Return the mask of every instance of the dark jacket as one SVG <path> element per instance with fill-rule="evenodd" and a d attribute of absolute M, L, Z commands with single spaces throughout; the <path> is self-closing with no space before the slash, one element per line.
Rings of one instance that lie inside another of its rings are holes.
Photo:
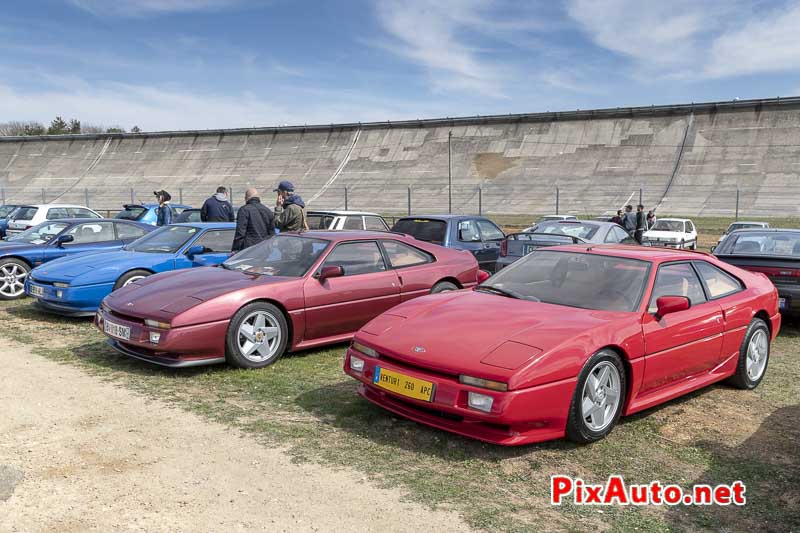
<path fill-rule="evenodd" d="M 205 201 L 200 212 L 202 222 L 230 222 L 234 221 L 234 215 L 233 208 L 226 195 L 221 193 L 217 193 Z"/>
<path fill-rule="evenodd" d="M 636 213 L 636 226 L 635 230 L 643 232 L 647 230 L 647 226 L 646 213 L 642 211 Z"/>
<path fill-rule="evenodd" d="M 172 212 L 169 204 L 166 203 L 156 208 L 157 220 L 157 226 L 163 226 L 171 224 L 172 220 Z"/>
<path fill-rule="evenodd" d="M 259 197 L 254 197 L 247 201 L 247 203 L 239 209 L 235 234 L 232 249 L 232 251 L 237 252 L 250 247 L 259 243 L 275 233 L 274 218 L 272 211 L 261 203 Z"/>
<path fill-rule="evenodd" d="M 612 222 L 624 227 L 624 222 L 621 216 L 617 215 L 611 218 L 611 222 Z"/>
<path fill-rule="evenodd" d="M 306 225 L 304 208 L 305 204 L 301 197 L 295 193 L 286 198 L 282 207 L 276 207 L 275 212 L 275 226 L 282 231 L 299 231 L 304 230 Z"/>

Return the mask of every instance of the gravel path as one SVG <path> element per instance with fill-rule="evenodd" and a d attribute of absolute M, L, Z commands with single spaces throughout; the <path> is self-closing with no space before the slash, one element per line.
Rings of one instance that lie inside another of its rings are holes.
<path fill-rule="evenodd" d="M 143 397 L 67 365 L 61 365 L 31 354 L 29 349 L 0 340 L 0 531 L 252 531 L 379 531 L 467 530 L 455 513 L 429 510 L 422 506 L 404 501 L 402 491 L 377 488 L 353 471 L 333 470 L 317 465 L 296 465 L 282 451 L 266 448 L 249 437 L 189 413 Z"/>

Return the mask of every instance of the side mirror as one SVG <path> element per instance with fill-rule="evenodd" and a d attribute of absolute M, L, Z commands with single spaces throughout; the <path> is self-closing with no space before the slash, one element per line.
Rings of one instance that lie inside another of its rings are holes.
<path fill-rule="evenodd" d="M 195 256 L 203 254 L 205 251 L 205 247 L 201 245 L 194 245 L 189 248 L 186 253 L 187 257 L 191 260 L 194 260 Z"/>
<path fill-rule="evenodd" d="M 63 244 L 73 242 L 74 240 L 74 236 L 72 235 L 61 235 L 57 237 L 57 241 L 56 242 L 57 246 L 61 247 Z"/>
<path fill-rule="evenodd" d="M 692 306 L 689 298 L 682 296 L 662 296 L 657 299 L 657 310 L 656 317 L 659 319 L 668 314 L 687 310 Z"/>
<path fill-rule="evenodd" d="M 330 278 L 340 277 L 344 276 L 344 271 L 343 267 L 338 265 L 332 266 L 323 266 L 318 276 L 319 283 L 324 283 L 324 281 Z"/>

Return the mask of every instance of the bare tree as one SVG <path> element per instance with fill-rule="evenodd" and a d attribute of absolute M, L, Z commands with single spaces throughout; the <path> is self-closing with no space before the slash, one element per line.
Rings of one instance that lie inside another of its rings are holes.
<path fill-rule="evenodd" d="M 102 125 L 94 124 L 81 124 L 81 132 L 83 133 L 96 134 L 101 133 L 105 133 L 106 127 Z"/>
<path fill-rule="evenodd" d="M 33 121 L 8 121 L 10 122 L 0 123 L 0 136 L 13 136 L 36 135 L 40 135 L 44 134 L 45 127 L 40 123 Z"/>

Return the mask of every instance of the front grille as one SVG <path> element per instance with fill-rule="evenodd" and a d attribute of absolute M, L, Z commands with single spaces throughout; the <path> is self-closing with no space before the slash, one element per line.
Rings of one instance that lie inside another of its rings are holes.
<path fill-rule="evenodd" d="M 32 282 L 42 285 L 52 286 L 53 284 L 53 282 L 47 281 L 43 281 L 31 276 L 30 278 Z"/>
<path fill-rule="evenodd" d="M 458 379 L 458 375 L 445 373 L 428 368 L 416 365 L 379 352 L 379 360 L 387 361 L 399 367 L 441 377 L 452 379 Z"/>

